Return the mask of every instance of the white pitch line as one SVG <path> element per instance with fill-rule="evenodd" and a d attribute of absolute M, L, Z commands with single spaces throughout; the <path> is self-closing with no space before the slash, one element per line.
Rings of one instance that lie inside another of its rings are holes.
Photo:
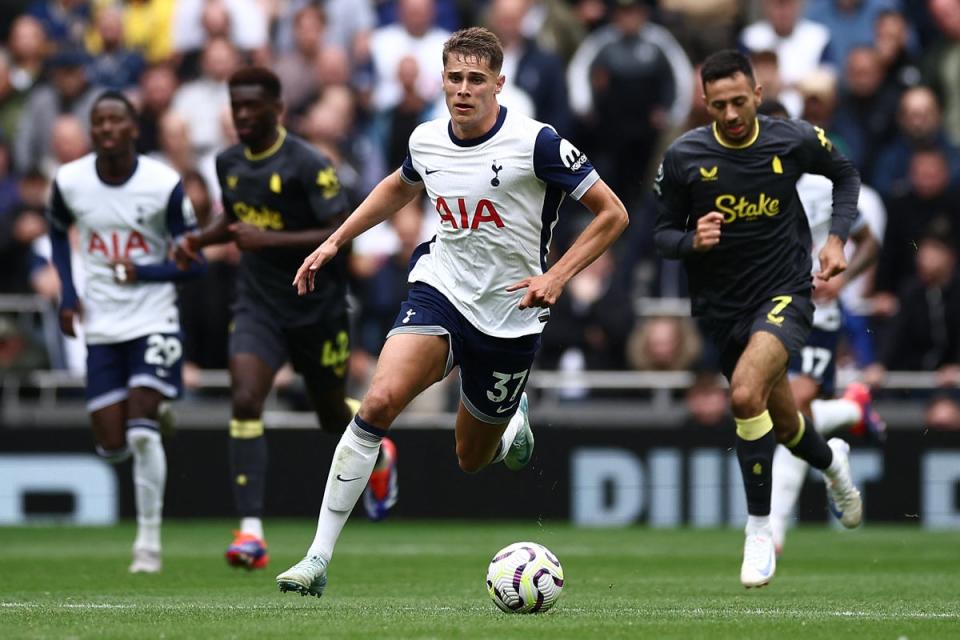
<path fill-rule="evenodd" d="M 712 618 L 716 619 L 733 618 L 742 616 L 777 617 L 788 619 L 811 619 L 834 618 L 886 620 L 911 620 L 960 619 L 960 613 L 948 612 L 921 612 L 899 613 L 841 610 L 827 611 L 815 610 L 747 609 L 743 610 L 731 609 L 706 610 L 700 607 L 689 609 L 630 609 L 602 610 L 573 607 L 561 607 L 564 611 L 591 616 L 602 615 L 631 615 L 640 618 L 661 618 L 665 615 L 689 619 Z M 209 605 L 188 603 L 152 604 L 68 603 L 0 602 L 0 609 L 88 609 L 92 610 L 133 609 L 151 610 L 160 609 L 210 611 L 227 610 L 270 610 L 275 611 L 288 608 L 285 604 L 247 605 Z M 391 611 L 428 611 L 435 613 L 464 610 L 460 607 L 438 606 L 429 607 L 415 606 L 396 606 L 387 608 Z M 479 605 L 468 610 L 477 612 L 488 609 Z"/>

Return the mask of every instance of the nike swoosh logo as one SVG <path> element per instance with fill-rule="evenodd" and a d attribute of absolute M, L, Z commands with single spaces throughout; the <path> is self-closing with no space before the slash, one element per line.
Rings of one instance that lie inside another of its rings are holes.
<path fill-rule="evenodd" d="M 761 572 L 764 577 L 768 577 L 772 569 L 774 555 L 771 553 L 768 557 L 768 562 L 765 568 Z"/>
<path fill-rule="evenodd" d="M 441 171 L 439 169 L 429 170 L 430 169 L 425 169 L 425 173 L 426 175 L 430 175 L 439 171 Z"/>
<path fill-rule="evenodd" d="M 496 413 L 501 414 L 513 408 L 518 404 L 514 403 L 507 407 L 499 407 L 496 409 Z"/>
<path fill-rule="evenodd" d="M 336 476 L 337 480 L 344 482 L 349 482 L 354 481 L 360 479 L 360 477 L 349 478 L 344 478 L 339 474 Z"/>

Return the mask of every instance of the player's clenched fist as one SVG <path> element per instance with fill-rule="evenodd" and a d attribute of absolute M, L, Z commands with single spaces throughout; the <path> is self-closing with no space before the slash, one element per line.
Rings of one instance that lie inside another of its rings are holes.
<path fill-rule="evenodd" d="M 183 270 L 187 270 L 192 262 L 200 262 L 197 234 L 189 233 L 181 237 L 174 247 L 173 252 L 173 258 L 178 269 Z"/>
<path fill-rule="evenodd" d="M 721 234 L 721 227 L 724 218 L 722 213 L 712 211 L 699 218 L 698 220 L 692 248 L 696 251 L 706 251 L 714 247 L 719 243 Z"/>

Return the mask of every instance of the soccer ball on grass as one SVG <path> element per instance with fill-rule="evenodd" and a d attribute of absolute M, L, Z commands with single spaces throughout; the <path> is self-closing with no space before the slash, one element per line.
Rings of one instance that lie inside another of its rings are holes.
<path fill-rule="evenodd" d="M 563 570 L 559 561 L 555 555 L 542 545 L 531 542 L 517 542 L 506 547 L 495 554 L 488 568 L 486 582 L 489 595 L 495 604 L 502 610 L 509 613 L 533 613 L 544 612 L 550 609 L 560 597 L 564 583 Z"/>

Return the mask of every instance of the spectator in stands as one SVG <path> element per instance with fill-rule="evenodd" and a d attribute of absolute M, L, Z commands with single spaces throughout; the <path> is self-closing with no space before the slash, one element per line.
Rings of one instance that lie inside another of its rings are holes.
<path fill-rule="evenodd" d="M 7 44 L 11 58 L 12 66 L 10 75 L 11 81 L 16 90 L 25 93 L 29 91 L 40 79 L 45 67 L 45 60 L 51 48 L 41 24 L 35 17 L 28 15 L 22 15 L 13 20 Z"/>
<path fill-rule="evenodd" d="M 51 132 L 55 121 L 60 115 L 71 114 L 88 127 L 90 109 L 100 89 L 88 83 L 86 71 L 87 55 L 84 51 L 67 49 L 56 53 L 49 60 L 50 82 L 36 86 L 30 93 L 20 121 L 15 147 L 15 165 L 18 171 L 40 166 L 51 154 Z"/>
<path fill-rule="evenodd" d="M 960 325 L 956 320 L 960 315 L 960 274 L 957 269 L 957 248 L 952 239 L 956 236 L 950 221 L 944 218 L 937 218 L 925 228 L 917 246 L 915 275 L 910 277 L 899 292 L 900 309 L 884 339 L 882 351 L 882 366 L 889 370 L 932 371 L 943 370 L 945 376 L 956 372 L 960 364 Z"/>
<path fill-rule="evenodd" d="M 585 39 L 569 65 L 567 74 L 572 108 L 581 121 L 583 132 L 578 141 L 595 166 L 631 212 L 635 211 L 646 189 L 644 182 L 661 134 L 669 128 L 683 123 L 689 111 L 692 69 L 685 54 L 671 34 L 666 29 L 649 21 L 652 2 L 648 0 L 617 0 L 611 25 L 598 30 Z"/>
<path fill-rule="evenodd" d="M 933 429 L 952 431 L 960 431 L 960 404 L 951 395 L 941 394 L 935 395 L 925 409 L 923 425 L 928 428 Z"/>
<path fill-rule="evenodd" d="M 376 17 L 372 3 L 352 0 L 327 0 L 321 4 L 326 23 L 324 39 L 325 45 L 335 47 L 346 52 L 354 67 L 361 67 L 369 63 L 370 55 L 370 39 L 373 29 L 376 25 Z M 288 0 L 276 8 L 276 16 L 271 30 L 274 35 L 271 42 L 275 56 L 288 53 L 294 49 L 296 40 L 293 34 L 295 18 L 304 7 L 317 4 L 316 0 Z"/>
<path fill-rule="evenodd" d="M 31 254 L 31 242 L 38 236 L 43 235 L 46 231 L 46 225 L 42 215 L 42 209 L 38 212 L 21 205 L 18 180 L 12 173 L 10 147 L 0 139 L 0 293 L 24 293 L 30 291 L 29 272 Z"/>
<path fill-rule="evenodd" d="M 654 316 L 646 320 L 635 329 L 630 337 L 628 347 L 628 357 L 631 367 L 640 370 L 679 371 L 691 369 L 698 361 L 703 351 L 703 341 L 693 321 L 686 317 L 672 316 Z"/>
<path fill-rule="evenodd" d="M 767 50 L 754 52 L 749 55 L 757 82 L 763 87 L 763 101 L 775 101 L 784 106 L 790 118 L 798 118 L 802 114 L 803 106 L 803 100 L 801 94 L 793 88 L 786 87 L 781 73 L 778 55 L 775 51 Z"/>
<path fill-rule="evenodd" d="M 357 91 L 355 83 L 356 77 L 351 66 L 350 58 L 347 51 L 339 47 L 323 46 L 319 50 L 312 67 L 313 80 L 309 83 L 314 89 L 298 103 L 286 103 L 285 123 L 294 131 L 300 132 L 307 114 L 321 97 L 325 90 L 334 87 L 347 88 L 356 95 L 358 111 L 365 111 L 369 103 L 369 91 Z"/>
<path fill-rule="evenodd" d="M 825 61 L 841 67 L 846 62 L 853 49 L 872 45 L 874 41 L 874 30 L 877 17 L 885 12 L 899 9 L 899 0 L 807 0 L 806 18 L 825 25 L 831 34 L 830 44 L 825 54 Z M 912 31 L 910 37 L 911 47 L 915 46 Z"/>
<path fill-rule="evenodd" d="M 206 51 L 211 40 L 224 39 L 237 51 L 251 55 L 253 63 L 262 64 L 269 60 L 267 17 L 262 4 L 256 0 L 177 0 L 173 26 L 174 49 L 182 59 L 180 77 L 192 77 L 196 70 L 195 60 L 199 51 L 203 51 L 202 59 L 206 57 Z M 201 61 L 201 73 L 207 71 Z"/>
<path fill-rule="evenodd" d="M 12 140 L 15 135 L 21 114 L 26 101 L 27 93 L 16 88 L 12 81 L 12 74 L 11 59 L 7 52 L 0 48 L 0 139 L 7 140 Z"/>
<path fill-rule="evenodd" d="M 875 31 L 875 38 L 874 45 L 884 69 L 886 81 L 907 88 L 919 85 L 921 78 L 921 74 L 916 57 L 908 47 L 909 41 L 909 25 L 904 15 L 898 11 L 890 10 L 885 10 L 877 16 L 874 27 Z"/>
<path fill-rule="evenodd" d="M 634 323 L 633 309 L 625 289 L 615 286 L 615 264 L 611 253 L 607 252 L 569 281 L 565 293 L 552 308 L 550 320 L 543 334 L 539 362 L 543 368 L 573 371 L 582 370 L 621 370 L 627 368 L 626 353 L 627 340 Z"/>
<path fill-rule="evenodd" d="M 824 25 L 802 17 L 803 0 L 762 0 L 763 19 L 753 23 L 741 31 L 740 46 L 750 53 L 769 51 L 776 53 L 780 76 L 784 89 L 778 99 L 786 106 L 791 117 L 799 117 L 799 97 L 792 89 L 793 85 L 818 68 L 831 38 L 830 31 Z M 764 85 L 764 97 L 768 97 L 767 85 Z"/>
<path fill-rule="evenodd" d="M 955 0 L 929 0 L 929 9 L 941 34 L 930 50 L 925 53 L 923 64 L 923 76 L 925 84 L 930 85 L 941 99 L 944 110 L 944 125 L 951 140 L 955 145 L 960 145 L 960 74 L 957 70 L 957 60 L 960 55 L 960 13 Z"/>
<path fill-rule="evenodd" d="M 569 108 L 565 72 L 562 59 L 554 53 L 542 49 L 535 39 L 524 35 L 523 24 L 532 4 L 529 0 L 492 0 L 489 14 L 489 27 L 500 39 L 504 49 L 504 62 L 501 72 L 506 78 L 506 82 L 515 85 L 527 93 L 533 102 L 535 119 L 552 125 L 562 137 L 572 134 L 572 115 Z"/>
<path fill-rule="evenodd" d="M 21 204 L 12 211 L 0 217 L 0 293 L 28 293 L 32 291 L 31 276 L 33 250 L 32 245 L 34 241 L 46 234 L 47 228 L 42 209 Z"/>
<path fill-rule="evenodd" d="M 200 156 L 224 148 L 226 143 L 221 124 L 221 115 L 224 109 L 229 106 L 229 94 L 227 88 L 227 80 L 237 67 L 239 62 L 237 51 L 230 42 L 221 37 L 208 42 L 204 48 L 202 59 L 202 75 L 195 80 L 183 84 L 176 92 L 173 99 L 172 109 L 188 120 L 190 124 L 189 131 L 191 143 L 196 155 Z"/>
<path fill-rule="evenodd" d="M 846 142 L 848 158 L 855 164 L 862 175 L 871 175 L 872 166 L 878 151 L 891 140 L 895 132 L 896 114 L 900 91 L 897 85 L 884 82 L 883 68 L 877 51 L 869 47 L 857 47 L 852 49 L 847 60 L 843 89 L 840 95 L 833 121 L 833 129 Z"/>
<path fill-rule="evenodd" d="M 915 151 L 910 161 L 909 180 L 909 189 L 889 199 L 888 220 L 884 243 L 877 269 L 875 284 L 874 308 L 876 313 L 889 316 L 896 313 L 897 307 L 895 296 L 914 273 L 916 247 L 923 232 L 934 219 L 945 218 L 950 224 L 944 227 L 951 235 L 944 239 L 956 249 L 960 246 L 960 209 L 957 205 L 960 200 L 960 190 L 949 187 L 949 172 L 946 159 L 939 149 L 930 148 Z"/>
<path fill-rule="evenodd" d="M 169 63 L 173 54 L 173 19 L 178 3 L 167 0 L 127 0 L 122 3 L 123 28 L 126 46 L 142 54 L 148 64 Z M 96 53 L 95 49 L 90 53 Z"/>
<path fill-rule="evenodd" d="M 46 223 L 43 217 L 43 203 L 44 193 L 35 193 L 28 181 L 27 188 L 23 190 L 26 199 L 21 194 L 21 183 L 25 181 L 14 175 L 12 169 L 10 147 L 0 139 L 0 293 L 26 293 L 30 291 L 30 272 L 33 252 L 31 246 L 34 240 L 46 233 Z M 45 188 L 45 181 L 41 178 L 37 181 Z"/>
<path fill-rule="evenodd" d="M 397 7 L 398 22 L 376 29 L 371 38 L 371 56 L 375 77 L 372 102 L 375 111 L 387 110 L 399 102 L 402 92 L 397 75 L 397 67 L 401 59 L 410 56 L 416 59 L 420 73 L 418 77 L 418 92 L 430 104 L 440 96 L 442 69 L 442 60 L 437 54 L 451 33 L 436 26 L 434 0 L 399 0 Z"/>
<path fill-rule="evenodd" d="M 720 374 L 715 371 L 705 370 L 697 373 L 693 384 L 689 387 L 685 398 L 688 415 L 683 424 L 684 429 L 708 429 L 726 435 L 735 429 L 735 423 L 730 408 L 727 388 L 721 382 Z"/>
<path fill-rule="evenodd" d="M 358 204 L 386 174 L 381 152 L 373 141 L 355 128 L 356 103 L 353 93 L 346 86 L 333 86 L 328 88 L 307 115 L 302 132 L 305 137 L 325 154 L 335 166 L 342 186 L 346 189 L 351 206 Z"/>
<path fill-rule="evenodd" d="M 128 48 L 124 36 L 123 16 L 120 8 L 106 7 L 97 13 L 96 24 L 101 46 L 88 67 L 88 77 L 92 83 L 109 89 L 126 90 L 136 86 L 145 67 L 145 61 L 141 54 Z"/>
<path fill-rule="evenodd" d="M 72 115 L 61 115 L 55 120 L 51 133 L 51 153 L 46 162 L 41 167 L 46 176 L 51 179 L 59 166 L 77 159 L 90 152 L 90 142 L 87 130 L 79 119 Z"/>
<path fill-rule="evenodd" d="M 11 150 L 6 138 L 0 135 L 0 218 L 11 213 L 19 202 L 19 192 L 16 175 L 13 170 Z"/>
<path fill-rule="evenodd" d="M 27 373 L 49 367 L 48 359 L 42 348 L 33 342 L 25 331 L 19 326 L 15 320 L 7 315 L 0 315 L 0 371 L 11 373 Z"/>
<path fill-rule="evenodd" d="M 912 156 L 915 150 L 921 148 L 937 148 L 942 152 L 948 163 L 950 187 L 960 187 L 960 150 L 950 142 L 942 125 L 942 112 L 935 93 L 927 87 L 919 86 L 906 90 L 901 97 L 898 112 L 898 132 L 895 138 L 879 152 L 873 173 L 872 182 L 885 195 L 904 189 Z"/>
<path fill-rule="evenodd" d="M 169 165 L 182 175 L 196 168 L 197 159 L 190 140 L 190 126 L 186 117 L 173 110 L 169 110 L 160 118 L 158 140 L 159 148 L 154 157 Z"/>
<path fill-rule="evenodd" d="M 77 49 L 84 47 L 88 29 L 91 25 L 90 0 L 35 0 L 28 7 L 26 13 L 36 18 L 41 24 L 48 38 L 60 48 Z"/>
<path fill-rule="evenodd" d="M 319 53 L 323 46 L 325 37 L 325 18 L 322 10 L 317 5 L 306 5 L 296 13 L 293 23 L 294 48 L 287 53 L 280 55 L 273 64 L 273 69 L 281 81 L 283 93 L 282 98 L 285 104 L 294 109 L 303 104 L 309 96 L 314 95 L 321 89 L 314 72 Z"/>
<path fill-rule="evenodd" d="M 744 12 L 746 3 L 736 0 L 658 0 L 657 4 L 662 22 L 677 39 L 691 58 L 695 60 L 703 60 L 712 52 L 723 49 L 736 47 L 738 33 L 742 27 L 745 19 Z M 755 1 L 748 4 L 753 8 Z"/>
<path fill-rule="evenodd" d="M 377 131 L 386 167 L 399 167 L 408 153 L 409 136 L 417 126 L 428 119 L 432 105 L 427 103 L 417 90 L 417 82 L 420 72 L 415 58 L 408 56 L 400 60 L 397 66 L 398 79 L 402 90 L 402 97 L 395 106 L 383 112 L 377 119 Z"/>
<path fill-rule="evenodd" d="M 140 81 L 138 120 L 138 124 L 140 132 L 137 142 L 138 152 L 145 154 L 152 154 L 159 150 L 160 121 L 171 107 L 178 84 L 175 74 L 171 66 L 164 64 L 159 64 L 148 67 L 141 76 Z"/>

